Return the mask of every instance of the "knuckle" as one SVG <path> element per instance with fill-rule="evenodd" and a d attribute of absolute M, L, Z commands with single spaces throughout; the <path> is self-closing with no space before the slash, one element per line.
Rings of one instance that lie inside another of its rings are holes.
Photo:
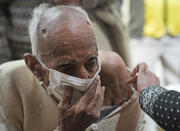
<path fill-rule="evenodd" d="M 85 109 L 82 107 L 79 106 L 75 108 L 74 111 L 75 114 L 81 114 L 85 112 Z"/>
<path fill-rule="evenodd" d="M 93 120 L 97 120 L 100 116 L 100 111 L 86 111 L 86 113 L 87 117 L 91 118 Z"/>
<path fill-rule="evenodd" d="M 58 108 L 58 112 L 64 112 L 68 109 L 64 106 L 62 106 Z"/>

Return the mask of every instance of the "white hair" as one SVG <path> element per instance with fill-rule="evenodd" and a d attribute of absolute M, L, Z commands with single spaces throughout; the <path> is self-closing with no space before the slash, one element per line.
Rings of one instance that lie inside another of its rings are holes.
<path fill-rule="evenodd" d="M 61 7 L 73 8 L 74 9 L 80 12 L 84 15 L 85 15 L 85 16 L 87 20 L 90 24 L 92 27 L 92 24 L 89 18 L 87 13 L 86 12 L 86 11 L 81 8 L 77 6 L 66 6 L 62 5 L 60 6 L 50 7 L 50 5 L 48 4 L 41 4 L 33 10 L 32 19 L 30 20 L 29 27 L 29 33 L 31 44 L 33 56 L 34 54 L 39 60 L 40 58 L 40 54 L 38 52 L 38 26 L 40 19 L 42 16 L 47 17 L 48 17 L 48 21 L 49 20 L 57 17 L 56 16 L 61 13 L 59 9 Z M 48 11 L 48 12 L 45 11 L 49 10 Z"/>

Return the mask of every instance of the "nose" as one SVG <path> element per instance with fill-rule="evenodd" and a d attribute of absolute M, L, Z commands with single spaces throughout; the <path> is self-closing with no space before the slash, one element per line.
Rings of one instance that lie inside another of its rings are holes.
<path fill-rule="evenodd" d="M 82 66 L 77 70 L 76 75 L 76 76 L 83 79 L 87 79 L 90 78 L 90 74 L 86 69 L 84 66 Z"/>

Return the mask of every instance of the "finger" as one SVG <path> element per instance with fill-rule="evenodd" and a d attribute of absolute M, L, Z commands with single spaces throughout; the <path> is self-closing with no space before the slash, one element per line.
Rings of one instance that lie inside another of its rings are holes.
<path fill-rule="evenodd" d="M 95 113 L 99 112 L 103 104 L 104 98 L 105 87 L 104 86 L 98 85 L 97 89 L 96 90 L 95 96 L 91 101 L 90 103 L 87 107 L 87 109 L 91 112 L 92 111 L 93 112 L 97 112 Z"/>
<path fill-rule="evenodd" d="M 139 72 L 143 72 L 148 70 L 148 66 L 144 63 L 140 63 L 139 66 Z"/>
<path fill-rule="evenodd" d="M 96 88 L 100 82 L 100 76 L 98 75 L 92 84 L 89 89 L 96 89 Z M 88 92 L 88 91 L 87 90 L 87 92 Z"/>
<path fill-rule="evenodd" d="M 105 89 L 104 85 L 102 88 L 100 84 L 97 88 L 95 97 L 94 97 L 88 106 L 87 105 L 86 112 L 89 113 L 87 114 L 91 116 L 93 120 L 97 120 L 100 116 L 100 111 L 104 101 L 104 95 Z"/>
<path fill-rule="evenodd" d="M 62 111 L 62 107 L 64 109 L 68 109 L 70 106 L 72 98 L 73 92 L 73 88 L 69 87 L 68 86 L 65 90 L 64 96 L 63 97 L 60 103 L 59 102 L 59 107 Z"/>
<path fill-rule="evenodd" d="M 134 77 L 139 70 L 139 64 L 137 65 L 136 66 L 131 73 L 131 76 Z"/>
<path fill-rule="evenodd" d="M 89 103 L 89 102 L 94 96 L 98 85 L 100 84 L 101 85 L 100 79 L 99 75 L 95 80 L 91 86 L 87 91 L 82 97 L 80 100 L 81 101 L 84 103 L 85 101 L 88 105 Z"/>
<path fill-rule="evenodd" d="M 133 77 L 132 78 L 128 80 L 128 84 L 131 84 L 137 91 L 137 76 Z"/>
<path fill-rule="evenodd" d="M 148 68 L 148 66 L 143 62 L 142 62 L 138 64 L 133 70 L 131 74 L 131 76 L 135 76 L 138 72 L 143 72 L 147 70 Z"/>
<path fill-rule="evenodd" d="M 80 111 L 84 110 L 93 98 L 95 94 L 97 86 L 98 86 L 99 83 L 100 85 L 100 77 L 98 76 L 95 80 L 91 86 L 87 91 L 81 98 L 72 108 L 72 109 L 76 108 L 75 109 L 77 112 Z"/>

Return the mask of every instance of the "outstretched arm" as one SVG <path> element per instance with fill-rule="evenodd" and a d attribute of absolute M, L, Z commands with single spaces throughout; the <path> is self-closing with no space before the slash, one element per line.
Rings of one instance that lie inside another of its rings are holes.
<path fill-rule="evenodd" d="M 143 90 L 140 95 L 139 102 L 141 106 L 141 108 L 157 122 L 163 129 L 177 131 L 175 130 L 180 130 L 180 93 L 175 91 L 171 90 L 170 91 L 158 86 L 149 86 L 149 87 Z"/>
<path fill-rule="evenodd" d="M 141 108 L 159 124 L 163 129 L 176 131 L 180 130 L 180 93 L 175 91 L 170 90 L 170 91 L 163 88 L 159 86 L 160 83 L 158 78 L 155 75 L 155 74 L 150 71 L 148 67 L 145 63 L 139 63 L 134 69 L 131 75 L 133 79 L 132 79 L 128 82 L 131 82 L 136 87 L 140 95 L 139 101 Z"/>

